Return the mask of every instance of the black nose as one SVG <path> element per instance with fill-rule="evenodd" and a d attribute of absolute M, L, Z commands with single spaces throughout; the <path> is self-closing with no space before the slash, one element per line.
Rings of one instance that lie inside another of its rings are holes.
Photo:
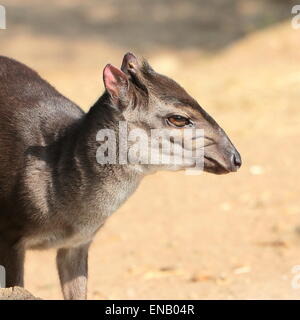
<path fill-rule="evenodd" d="M 232 163 L 232 167 L 233 171 L 235 171 L 239 169 L 241 167 L 242 163 L 241 157 L 239 153 L 237 152 L 239 151 L 235 151 L 232 156 L 231 163 Z"/>

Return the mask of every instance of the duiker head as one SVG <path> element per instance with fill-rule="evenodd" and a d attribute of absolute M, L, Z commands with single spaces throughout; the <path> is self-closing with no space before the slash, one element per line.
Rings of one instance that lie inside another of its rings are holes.
<path fill-rule="evenodd" d="M 157 165 L 150 162 L 146 167 L 153 166 L 162 169 L 183 169 L 195 166 L 197 154 L 195 148 L 202 148 L 203 166 L 204 171 L 219 174 L 236 171 L 241 165 L 241 157 L 222 128 L 216 122 L 184 89 L 173 80 L 154 71 L 145 60 L 140 61 L 131 53 L 127 53 L 124 57 L 121 70 L 109 64 L 105 67 L 103 75 L 105 87 L 109 97 L 111 106 L 120 113 L 127 123 L 129 130 L 140 129 L 147 133 L 150 138 L 152 130 L 161 130 L 159 148 L 164 144 L 166 138 L 171 146 L 171 151 L 167 148 L 173 157 L 185 155 L 185 161 L 168 164 Z M 174 136 L 183 137 L 186 131 L 192 134 L 190 141 L 174 138 Z M 147 146 L 149 154 L 153 145 L 150 141 Z M 200 139 L 204 142 L 201 144 L 195 143 Z M 165 133 L 173 132 L 169 135 Z"/>

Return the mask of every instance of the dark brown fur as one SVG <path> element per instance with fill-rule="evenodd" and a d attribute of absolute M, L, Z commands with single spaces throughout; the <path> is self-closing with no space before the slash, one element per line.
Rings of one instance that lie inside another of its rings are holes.
<path fill-rule="evenodd" d="M 223 173 L 236 170 L 240 165 L 239 155 L 224 132 L 210 116 L 174 81 L 157 73 L 146 63 L 141 63 L 131 53 L 124 56 L 122 71 L 108 65 L 104 72 L 105 92 L 86 115 L 79 107 L 59 93 L 35 72 L 24 65 L 9 58 L 0 57 L 0 264 L 6 268 L 7 276 L 7 286 L 23 285 L 23 268 L 26 249 L 34 248 L 38 249 L 57 248 L 57 264 L 65 299 L 86 299 L 87 264 L 88 248 L 95 234 L 105 221 L 134 191 L 145 174 L 154 170 L 148 166 L 141 166 L 138 170 L 133 165 L 99 165 L 95 159 L 97 147 L 95 138 L 98 130 L 104 128 L 112 128 L 117 131 L 117 124 L 119 120 L 127 121 L 130 127 L 140 127 L 148 130 L 154 127 L 165 127 L 163 109 L 168 108 L 165 112 L 183 112 L 196 122 L 198 128 L 205 128 L 208 140 L 215 141 L 206 153 L 205 171 Z M 114 82 L 109 81 L 108 71 Z"/>

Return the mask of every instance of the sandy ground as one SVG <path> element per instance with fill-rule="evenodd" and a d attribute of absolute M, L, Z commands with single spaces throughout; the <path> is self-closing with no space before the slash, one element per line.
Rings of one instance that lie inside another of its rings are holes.
<path fill-rule="evenodd" d="M 77 2 L 65 1 L 61 10 L 74 12 L 65 22 L 56 7 L 44 8 L 37 6 L 40 1 L 22 1 L 10 0 L 11 23 L 6 31 L 0 33 L 1 54 L 21 60 L 34 68 L 63 93 L 87 110 L 102 92 L 102 69 L 107 62 L 120 65 L 123 54 L 129 50 L 146 56 L 155 69 L 175 79 L 185 87 L 225 129 L 241 153 L 244 165 L 238 173 L 222 176 L 204 174 L 200 176 L 188 176 L 183 173 L 159 173 L 146 178 L 132 198 L 109 219 L 94 241 L 90 254 L 89 299 L 300 299 L 300 289 L 293 288 L 292 284 L 298 284 L 293 268 L 300 264 L 300 175 L 298 162 L 300 130 L 300 69 L 299 30 L 293 30 L 287 17 L 290 11 L 286 3 L 283 11 L 279 0 L 273 2 L 274 15 L 261 17 L 254 14 L 260 10 L 259 1 L 245 1 L 243 8 L 237 8 L 237 29 L 228 24 L 230 12 L 224 11 L 223 28 L 215 30 L 215 35 L 222 31 L 223 44 L 214 37 L 214 24 L 199 17 L 188 18 L 193 11 L 188 7 L 182 10 L 191 23 L 185 31 L 187 39 L 183 43 L 170 32 L 181 18 L 176 16 L 168 25 L 162 25 L 162 35 L 152 35 L 150 26 L 156 23 L 147 17 L 145 30 L 138 33 L 128 21 L 140 12 L 132 5 L 119 20 L 116 11 L 116 1 L 103 1 L 102 11 L 92 0 L 85 8 L 85 21 L 74 8 Z M 26 262 L 26 288 L 36 296 L 47 299 L 61 299 L 61 295 L 55 265 L 55 251 L 28 252 Z M 86 29 L 77 32 L 72 26 L 77 26 L 75 15 Z M 207 1 L 202 1 L 206 13 L 213 12 Z M 87 21 L 103 21 L 100 26 L 83 23 Z M 110 21 L 120 21 L 116 31 Z M 168 16 L 155 0 L 157 10 Z M 225 7 L 237 2 L 223 1 Z M 136 19 L 135 24 L 142 28 L 142 22 Z M 53 15 L 46 21 L 46 11 Z M 129 28 L 122 30 L 122 23 Z M 199 39 L 193 34 L 199 31 Z M 172 36 L 163 35 L 168 31 Z"/>

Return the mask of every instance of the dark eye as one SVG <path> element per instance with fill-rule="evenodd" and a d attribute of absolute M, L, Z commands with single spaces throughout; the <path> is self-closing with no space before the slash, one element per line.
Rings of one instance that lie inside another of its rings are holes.
<path fill-rule="evenodd" d="M 178 115 L 173 115 L 169 117 L 168 116 L 167 121 L 168 123 L 173 125 L 174 126 L 179 127 L 183 127 L 191 125 L 192 123 L 188 118 Z"/>

